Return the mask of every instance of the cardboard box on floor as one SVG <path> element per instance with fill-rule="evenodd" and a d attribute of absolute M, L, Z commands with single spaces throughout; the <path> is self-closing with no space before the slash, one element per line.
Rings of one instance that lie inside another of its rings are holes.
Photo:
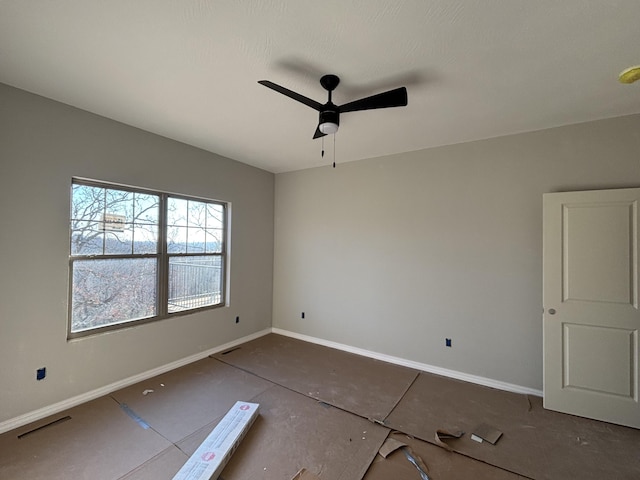
<path fill-rule="evenodd" d="M 350 480 L 362 478 L 390 430 L 362 418 L 279 386 L 275 386 L 249 400 L 260 405 L 260 414 L 220 476 L 226 480 L 288 480 L 295 476 L 302 468 L 325 479 Z M 177 444 L 180 449 L 188 454 L 193 453 L 211 430 L 211 424 Z"/>
<path fill-rule="evenodd" d="M 238 401 L 227 413 L 173 478 L 173 480 L 213 480 L 217 479 L 258 415 L 259 404 Z"/>

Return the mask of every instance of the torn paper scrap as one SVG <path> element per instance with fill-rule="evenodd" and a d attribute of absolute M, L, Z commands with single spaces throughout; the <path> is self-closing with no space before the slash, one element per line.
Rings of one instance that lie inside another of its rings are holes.
<path fill-rule="evenodd" d="M 408 461 L 414 465 L 420 474 L 422 480 L 430 480 L 427 474 L 428 472 L 428 468 L 420 456 L 414 453 L 412 449 L 406 444 L 398 440 L 388 437 L 378 451 L 378 453 L 384 458 L 385 458 L 396 450 L 401 449 Z"/>
<path fill-rule="evenodd" d="M 442 429 L 437 429 L 435 436 L 435 443 L 445 449 L 449 451 L 453 451 L 453 448 L 447 444 L 444 440 L 449 439 L 458 439 L 464 435 L 464 431 L 457 430 L 453 431 L 446 430 Z"/>
<path fill-rule="evenodd" d="M 392 453 L 396 450 L 402 447 L 406 446 L 406 444 L 397 440 L 393 438 L 387 438 L 386 440 L 380 448 L 378 452 L 383 458 L 387 458 L 388 455 Z"/>
<path fill-rule="evenodd" d="M 491 426 L 486 424 L 481 424 L 473 430 L 472 434 L 489 443 L 495 445 L 503 433 Z"/>

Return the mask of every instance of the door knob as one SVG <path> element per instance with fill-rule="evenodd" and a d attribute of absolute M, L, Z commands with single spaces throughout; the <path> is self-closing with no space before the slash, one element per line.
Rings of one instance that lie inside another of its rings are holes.
<path fill-rule="evenodd" d="M 548 310 L 548 312 L 550 315 L 554 315 L 556 312 L 556 310 L 552 308 Z"/>

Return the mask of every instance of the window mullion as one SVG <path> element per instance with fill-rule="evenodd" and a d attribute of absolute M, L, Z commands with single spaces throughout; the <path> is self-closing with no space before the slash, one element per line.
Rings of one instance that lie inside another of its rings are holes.
<path fill-rule="evenodd" d="M 104 189 L 103 204 L 103 209 L 101 223 L 100 225 L 103 232 L 102 237 L 102 255 L 104 255 L 106 250 L 106 243 L 107 237 L 105 228 L 104 228 L 107 209 L 107 189 Z"/>
<path fill-rule="evenodd" d="M 160 254 L 158 260 L 158 303 L 157 308 L 159 316 L 165 316 L 168 312 L 168 281 L 169 261 L 167 249 L 167 194 L 160 195 L 160 212 L 159 233 L 158 238 Z"/>

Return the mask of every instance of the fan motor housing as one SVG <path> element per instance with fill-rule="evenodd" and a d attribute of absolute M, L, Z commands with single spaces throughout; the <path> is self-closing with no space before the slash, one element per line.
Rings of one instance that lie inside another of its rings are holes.
<path fill-rule="evenodd" d="M 319 117 L 319 124 L 328 123 L 334 123 L 339 126 L 339 112 L 336 110 L 326 110 L 320 112 Z"/>

